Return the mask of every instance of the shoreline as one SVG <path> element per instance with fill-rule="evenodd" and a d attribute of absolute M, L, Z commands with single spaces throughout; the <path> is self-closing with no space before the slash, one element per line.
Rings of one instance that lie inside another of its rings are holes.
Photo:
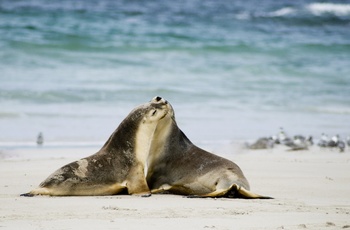
<path fill-rule="evenodd" d="M 49 158 L 70 158 L 75 159 L 86 157 L 96 152 L 101 149 L 105 142 L 99 141 L 94 142 L 49 142 L 42 145 L 38 145 L 34 142 L 0 142 L 0 159 L 16 159 L 14 160 Z M 350 154 L 350 146 L 346 145 L 343 152 L 340 151 L 338 147 L 321 147 L 316 144 L 309 146 L 308 149 L 302 150 L 291 150 L 291 148 L 282 144 L 275 144 L 272 148 L 258 149 L 251 149 L 246 145 L 254 143 L 254 140 L 245 141 L 241 140 L 232 140 L 210 141 L 193 141 L 193 144 L 207 151 L 223 157 L 230 158 L 244 154 L 255 154 L 253 153 L 262 154 L 285 153 L 286 155 L 293 154 L 296 156 L 310 153 L 310 156 L 319 156 L 323 154 Z"/>

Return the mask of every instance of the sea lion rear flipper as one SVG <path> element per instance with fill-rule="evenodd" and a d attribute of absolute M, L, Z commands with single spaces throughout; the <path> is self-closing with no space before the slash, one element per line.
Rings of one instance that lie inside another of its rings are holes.
<path fill-rule="evenodd" d="M 34 194 L 32 194 L 29 192 L 27 193 L 20 194 L 20 196 L 27 197 L 34 197 Z"/>
<path fill-rule="evenodd" d="M 272 197 L 264 196 L 254 193 L 242 187 L 235 184 L 234 184 L 228 189 L 223 189 L 217 190 L 213 192 L 207 194 L 199 195 L 190 195 L 186 197 L 191 198 L 217 198 L 221 197 L 230 198 L 235 198 L 254 199 L 273 199 Z"/>
<path fill-rule="evenodd" d="M 254 193 L 242 187 L 235 184 L 233 184 L 230 189 L 226 192 L 225 197 L 237 198 L 252 199 L 273 199 L 272 197 L 264 196 Z"/>

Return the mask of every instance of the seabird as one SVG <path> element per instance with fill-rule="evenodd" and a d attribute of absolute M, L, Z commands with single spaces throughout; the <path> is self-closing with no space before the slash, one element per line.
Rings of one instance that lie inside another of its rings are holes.
<path fill-rule="evenodd" d="M 42 132 L 40 132 L 37 137 L 36 143 L 39 145 L 42 145 L 44 141 Z"/>

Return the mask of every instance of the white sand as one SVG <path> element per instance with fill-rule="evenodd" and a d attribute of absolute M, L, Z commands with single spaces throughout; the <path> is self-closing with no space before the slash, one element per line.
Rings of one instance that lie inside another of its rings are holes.
<path fill-rule="evenodd" d="M 20 197 L 19 194 L 27 192 L 36 186 L 50 174 L 58 168 L 79 158 L 94 153 L 97 149 L 68 149 L 32 148 L 23 150 L 1 151 L 0 160 L 0 229 L 158 229 L 291 229 L 337 229 L 350 228 L 350 152 L 348 148 L 345 153 L 329 150 L 321 150 L 315 146 L 310 151 L 289 152 L 280 147 L 272 150 L 260 150 L 256 151 L 237 149 L 228 158 L 234 161 L 241 167 L 249 181 L 254 192 L 275 197 L 271 200 L 217 199 L 192 199 L 174 195 L 153 195 L 148 198 L 124 195 L 118 196 L 90 197 Z"/>

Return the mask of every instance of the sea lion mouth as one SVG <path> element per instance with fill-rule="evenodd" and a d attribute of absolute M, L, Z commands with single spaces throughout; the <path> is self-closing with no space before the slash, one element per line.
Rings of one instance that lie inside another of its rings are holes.
<path fill-rule="evenodd" d="M 159 118 L 159 120 L 163 120 L 165 119 L 173 121 L 175 121 L 175 119 L 172 112 L 172 108 L 170 106 L 170 109 L 167 105 L 166 107 L 168 108 L 165 108 L 163 107 L 162 115 Z"/>
<path fill-rule="evenodd" d="M 168 110 L 164 110 L 164 115 L 160 117 L 160 120 L 167 116 L 168 114 Z"/>

